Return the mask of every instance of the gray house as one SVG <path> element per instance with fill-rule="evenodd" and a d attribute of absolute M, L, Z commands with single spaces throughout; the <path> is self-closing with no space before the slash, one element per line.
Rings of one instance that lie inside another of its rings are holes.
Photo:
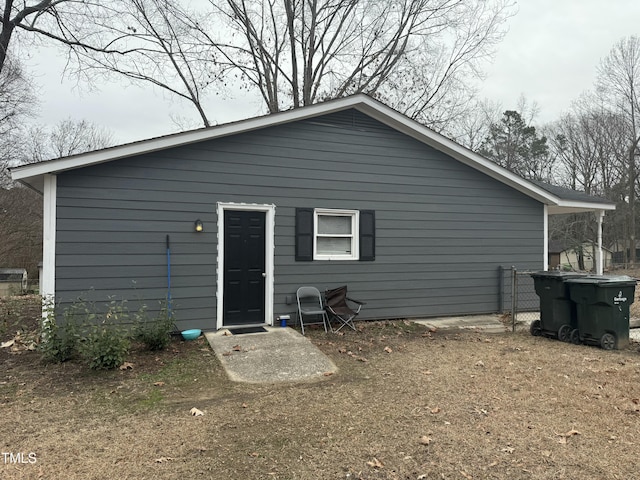
<path fill-rule="evenodd" d="M 594 210 L 600 223 L 605 211 L 616 207 L 607 201 L 532 184 L 365 95 L 355 96 L 243 121 L 158 138 L 12 169 L 13 178 L 44 193 L 44 222 L 43 295 L 62 304 L 84 294 L 100 301 L 110 296 L 144 301 L 151 307 L 170 293 L 179 328 L 217 329 L 228 326 L 272 324 L 277 316 L 295 312 L 294 293 L 300 285 L 315 285 L 321 290 L 347 283 L 352 297 L 368 302 L 360 318 L 393 318 L 487 313 L 498 311 L 499 265 L 542 270 L 547 262 L 547 221 L 550 214 Z"/>

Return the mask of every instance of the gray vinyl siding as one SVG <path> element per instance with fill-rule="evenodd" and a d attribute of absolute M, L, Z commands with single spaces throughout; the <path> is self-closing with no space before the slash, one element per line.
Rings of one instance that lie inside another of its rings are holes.
<path fill-rule="evenodd" d="M 165 298 L 167 283 L 165 236 L 171 235 L 172 296 L 180 327 L 216 328 L 217 202 L 275 204 L 275 278 L 274 315 L 293 313 L 295 307 L 285 302 L 300 285 L 316 285 L 320 290 L 348 283 L 350 295 L 366 302 L 361 318 L 389 318 L 497 312 L 498 306 L 498 265 L 515 265 L 524 270 L 543 267 L 543 205 L 495 180 L 356 111 L 349 111 L 74 170 L 58 175 L 57 206 L 56 298 L 64 302 L 85 294 L 99 300 L 110 296 L 140 299 L 151 305 Z M 296 207 L 376 210 L 376 260 L 371 262 L 345 261 L 296 262 L 294 258 Z M 197 217 L 204 222 L 205 233 L 196 234 L 192 228 Z"/>

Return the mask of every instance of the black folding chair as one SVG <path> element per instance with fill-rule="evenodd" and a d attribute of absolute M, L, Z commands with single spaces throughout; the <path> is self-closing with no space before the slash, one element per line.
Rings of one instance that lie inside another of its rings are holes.
<path fill-rule="evenodd" d="M 334 320 L 338 322 L 340 326 L 332 331 L 337 332 L 346 326 L 355 331 L 354 319 L 359 313 L 362 307 L 366 303 L 352 299 L 347 296 L 347 286 L 345 285 L 337 288 L 325 291 L 325 308 L 329 316 L 330 320 Z"/>

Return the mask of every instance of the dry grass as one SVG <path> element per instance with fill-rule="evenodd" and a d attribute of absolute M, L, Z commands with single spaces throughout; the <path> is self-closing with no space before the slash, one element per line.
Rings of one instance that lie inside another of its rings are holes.
<path fill-rule="evenodd" d="M 76 363 L 42 366 L 35 352 L 0 353 L 1 452 L 35 452 L 35 464 L 5 464 L 0 456 L 0 479 L 172 479 L 176 478 L 319 479 L 347 478 L 358 479 L 638 479 L 637 456 L 640 446 L 640 357 L 637 343 L 623 351 L 607 352 L 593 347 L 575 346 L 522 333 L 488 335 L 477 333 L 430 332 L 412 323 L 397 321 L 360 324 L 361 331 L 338 336 L 312 331 L 309 336 L 339 367 L 339 372 L 319 382 L 287 385 L 252 385 L 231 383 L 205 342 L 174 342 L 167 352 L 131 355 L 132 370 L 92 373 Z M 204 411 L 204 416 L 190 416 L 192 406 Z"/>

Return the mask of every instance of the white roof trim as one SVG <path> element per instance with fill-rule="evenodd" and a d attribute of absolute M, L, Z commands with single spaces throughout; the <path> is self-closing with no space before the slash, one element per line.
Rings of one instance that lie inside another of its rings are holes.
<path fill-rule="evenodd" d="M 251 131 L 263 128 L 315 117 L 347 109 L 354 108 L 371 117 L 444 153 L 469 166 L 545 204 L 573 211 L 596 210 L 615 210 L 615 204 L 574 201 L 566 201 L 516 175 L 446 137 L 426 127 L 364 94 L 358 94 L 353 96 L 329 101 L 300 108 L 212 127 L 165 136 L 53 160 L 11 168 L 12 178 L 38 189 L 42 182 L 41 176 L 45 174 L 54 174 L 65 171 L 115 160 Z"/>

